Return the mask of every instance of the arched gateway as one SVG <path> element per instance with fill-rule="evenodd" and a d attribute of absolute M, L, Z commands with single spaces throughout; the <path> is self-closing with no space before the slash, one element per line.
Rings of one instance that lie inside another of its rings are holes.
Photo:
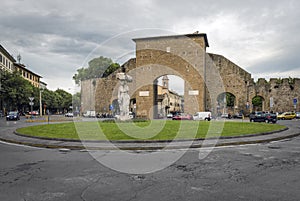
<path fill-rule="evenodd" d="M 136 59 L 131 59 L 122 66 L 126 73 L 133 78 L 133 82 L 128 84 L 131 101 L 130 109 L 139 117 L 156 118 L 158 114 L 156 106 L 157 101 L 155 96 L 157 88 L 156 83 L 157 78 L 168 74 L 181 77 L 184 81 L 184 112 L 191 114 L 200 111 L 210 111 L 216 114 L 218 105 L 218 95 L 228 91 L 235 97 L 234 106 L 235 111 L 246 110 L 246 103 L 251 102 L 250 95 L 254 88 L 251 86 L 252 80 L 250 74 L 222 56 L 213 54 L 206 53 L 206 48 L 209 46 L 206 34 L 198 34 L 192 34 L 132 39 L 136 44 Z M 115 113 L 114 101 L 117 97 L 118 82 L 116 78 L 117 71 L 105 78 L 94 79 L 93 82 L 96 82 L 96 87 L 90 87 L 90 80 L 81 82 L 82 104 L 82 113 L 93 107 L 97 113 Z"/>

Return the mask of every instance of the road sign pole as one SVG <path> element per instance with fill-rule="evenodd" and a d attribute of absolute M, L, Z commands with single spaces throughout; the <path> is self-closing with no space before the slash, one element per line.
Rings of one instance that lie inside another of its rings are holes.
<path fill-rule="evenodd" d="M 294 98 L 293 101 L 293 103 L 295 111 L 296 111 L 297 102 L 297 98 Z"/>

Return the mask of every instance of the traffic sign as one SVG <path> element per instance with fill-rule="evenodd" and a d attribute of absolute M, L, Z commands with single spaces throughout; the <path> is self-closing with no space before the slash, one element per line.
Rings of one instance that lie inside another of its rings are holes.
<path fill-rule="evenodd" d="M 297 105 L 297 98 L 294 98 L 293 100 L 293 104 L 296 105 Z"/>
<path fill-rule="evenodd" d="M 34 97 L 29 97 L 29 100 L 32 102 L 34 99 Z"/>
<path fill-rule="evenodd" d="M 273 108 L 274 106 L 274 101 L 273 97 L 270 97 L 270 108 Z"/>
<path fill-rule="evenodd" d="M 33 106 L 34 104 L 34 102 L 29 102 L 29 105 Z"/>

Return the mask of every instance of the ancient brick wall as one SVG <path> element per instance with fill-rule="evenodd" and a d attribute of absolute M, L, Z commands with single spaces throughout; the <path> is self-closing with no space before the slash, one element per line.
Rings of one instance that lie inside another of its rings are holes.
<path fill-rule="evenodd" d="M 267 82 L 263 77 L 255 83 L 251 77 L 252 75 L 228 59 L 221 55 L 206 53 L 206 47 L 209 46 L 205 35 L 197 35 L 184 36 L 158 37 L 139 39 L 133 39 L 136 43 L 136 59 L 131 59 L 123 65 L 128 75 L 132 76 L 133 82 L 128 84 L 130 89 L 129 93 L 132 99 L 136 99 L 136 116 L 152 118 L 155 116 L 154 107 L 156 99 L 154 98 L 155 92 L 154 82 L 160 77 L 164 75 L 175 75 L 180 77 L 185 81 L 184 88 L 184 109 L 186 113 L 192 114 L 199 111 L 205 111 L 209 110 L 213 112 L 217 111 L 217 98 L 219 94 L 226 92 L 232 94 L 235 98 L 234 107 L 227 109 L 231 112 L 238 112 L 242 110 L 247 114 L 253 110 L 251 102 L 254 97 L 259 96 L 263 98 L 263 103 L 262 110 L 279 112 L 284 111 L 294 111 L 293 99 L 297 99 L 299 105 L 300 91 L 300 79 L 290 79 L 292 78 L 278 79 L 274 78 Z M 89 110 L 94 110 L 98 113 L 109 112 L 109 106 L 117 97 L 117 91 L 119 83 L 115 75 L 122 70 L 120 69 L 105 78 L 101 78 L 82 81 L 81 85 L 82 101 L 82 112 Z M 272 98 L 274 105 L 270 109 L 270 98 Z M 250 104 L 250 108 L 245 106 Z M 295 109 L 299 111 L 299 106 Z"/>
<path fill-rule="evenodd" d="M 300 85 L 300 79 L 298 78 L 286 78 L 280 79 L 276 78 L 272 78 L 268 81 L 261 77 L 255 85 L 255 89 L 256 95 L 263 97 L 265 101 L 264 108 L 267 111 L 283 112 L 286 111 L 294 111 L 296 110 L 299 111 Z M 274 103 L 272 109 L 270 106 L 270 98 L 272 97 Z M 297 106 L 295 110 L 293 100 L 293 99 L 297 98 Z"/>
<path fill-rule="evenodd" d="M 215 54 L 208 54 L 207 63 L 207 84 L 216 80 L 216 76 L 220 76 L 222 82 L 215 86 L 222 86 L 225 88 L 216 90 L 212 87 L 208 92 L 208 97 L 212 96 L 211 93 L 217 93 L 213 100 L 207 100 L 210 104 L 211 109 L 216 107 L 211 104 L 217 100 L 216 96 L 218 96 L 220 92 L 225 92 L 230 93 L 235 96 L 235 104 L 234 102 L 235 107 L 231 108 L 231 112 L 237 112 L 241 110 L 245 110 L 247 101 L 249 101 L 248 92 L 249 94 L 249 84 L 250 86 L 252 81 L 251 74 L 246 71 L 223 56 Z M 211 72 L 212 65 L 216 66 L 217 72 Z"/>

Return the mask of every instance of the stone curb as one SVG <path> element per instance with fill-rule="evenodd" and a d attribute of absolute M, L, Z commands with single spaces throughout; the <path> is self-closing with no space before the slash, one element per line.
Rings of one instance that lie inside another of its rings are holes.
<path fill-rule="evenodd" d="M 79 150 L 83 149 L 94 150 L 119 150 L 117 149 L 124 150 L 161 150 L 165 148 L 165 146 L 146 146 L 148 147 L 142 146 L 135 146 L 129 147 L 131 146 L 115 147 L 100 147 L 77 145 L 67 145 L 63 144 L 59 145 L 53 144 L 49 144 L 35 143 L 19 141 L 11 139 L 8 139 L 0 137 L 0 140 L 5 142 L 17 144 L 30 146 L 42 148 L 47 148 L 56 149 L 65 148 L 73 150 Z M 227 142 L 218 142 L 215 144 L 211 145 L 209 144 L 204 146 L 201 144 L 193 144 L 189 146 L 184 146 L 180 145 L 176 146 L 168 147 L 168 149 L 180 149 L 195 148 L 216 147 L 226 146 L 241 145 L 251 144 L 262 143 L 266 143 L 268 142 L 281 140 L 291 138 L 298 136 L 300 136 L 300 133 L 295 133 L 297 134 L 293 134 L 276 137 L 263 139 L 245 141 Z M 258 133 L 257 136 L 261 136 Z M 265 135 L 267 134 L 263 134 L 261 135 Z M 242 139 L 241 136 L 240 139 Z"/>

